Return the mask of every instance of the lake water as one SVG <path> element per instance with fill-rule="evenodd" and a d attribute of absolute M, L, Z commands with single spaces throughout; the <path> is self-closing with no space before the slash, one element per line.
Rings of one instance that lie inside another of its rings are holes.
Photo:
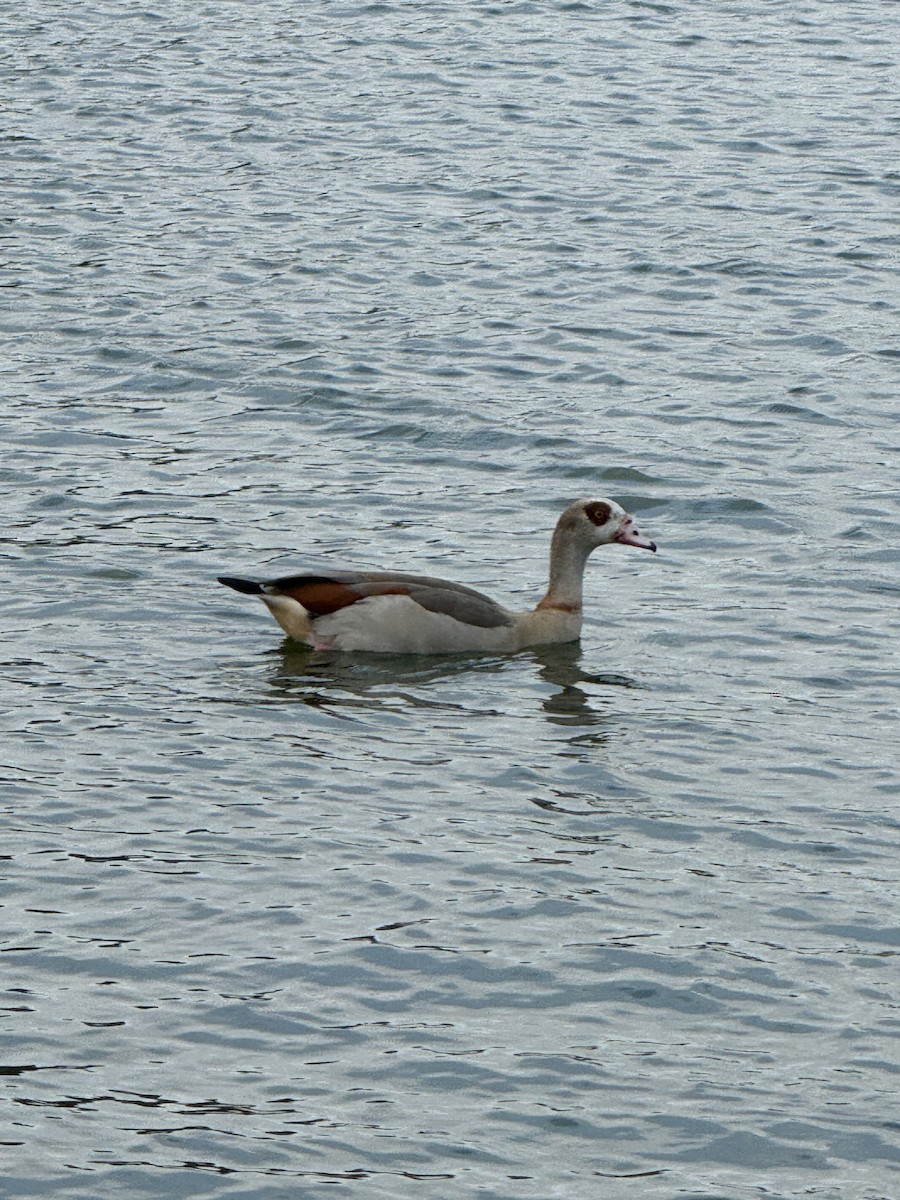
<path fill-rule="evenodd" d="M 890 3 L 486 3 L 122 4 L 39 0 L 3 18 L 2 409 L 4 507 L 2 976 L 4 1185 L 15 1198 L 391 1198 L 513 1200 L 892 1200 L 900 1194 L 898 810 L 898 306 L 897 5 Z M 660 553 L 602 549 L 589 564 L 583 642 L 505 657 L 406 658 L 312 654 L 285 642 L 261 605 L 216 586 L 214 578 L 349 564 L 442 574 L 525 608 L 543 591 L 548 535 L 562 506 L 577 496 L 613 496 L 634 512 Z"/>

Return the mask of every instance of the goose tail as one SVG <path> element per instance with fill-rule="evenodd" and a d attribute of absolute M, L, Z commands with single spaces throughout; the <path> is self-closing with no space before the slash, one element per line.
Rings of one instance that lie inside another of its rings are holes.
<path fill-rule="evenodd" d="M 261 584 L 257 582 L 233 577 L 218 577 L 218 582 L 238 592 L 250 595 L 259 595 L 263 593 L 263 588 Z"/>

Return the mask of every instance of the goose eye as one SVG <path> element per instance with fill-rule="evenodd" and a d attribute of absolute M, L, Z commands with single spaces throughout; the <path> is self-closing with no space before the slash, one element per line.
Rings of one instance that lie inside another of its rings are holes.
<path fill-rule="evenodd" d="M 612 510 L 609 505 L 601 501 L 595 501 L 585 505 L 584 511 L 589 520 L 599 527 L 605 524 L 610 518 Z"/>

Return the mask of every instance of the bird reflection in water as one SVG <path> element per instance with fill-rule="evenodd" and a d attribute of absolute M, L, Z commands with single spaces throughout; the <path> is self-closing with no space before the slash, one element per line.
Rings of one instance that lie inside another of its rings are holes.
<path fill-rule="evenodd" d="M 607 737 L 603 727 L 615 718 L 614 695 L 586 691 L 584 685 L 608 689 L 634 686 L 634 681 L 623 675 L 586 672 L 581 665 L 582 647 L 576 642 L 532 648 L 513 655 L 486 656 L 460 655 L 412 656 L 373 654 L 316 654 L 300 644 L 287 640 L 272 655 L 276 664 L 269 683 L 280 699 L 291 699 L 314 707 L 381 706 L 386 698 L 382 690 L 402 687 L 404 698 L 417 707 L 446 706 L 447 697 L 430 699 L 418 691 L 413 695 L 407 690 L 472 675 L 500 675 L 521 667 L 523 660 L 534 662 L 541 679 L 557 689 L 540 701 L 546 718 L 551 724 L 591 729 L 572 742 L 602 742 Z M 492 711 L 501 716 L 504 711 L 498 686 L 498 705 Z"/>
<path fill-rule="evenodd" d="M 581 685 L 585 684 L 608 688 L 635 686 L 631 679 L 623 675 L 586 672 L 581 665 L 582 653 L 580 643 L 573 643 L 537 648 L 529 652 L 538 666 L 541 678 L 560 690 L 544 698 L 542 705 L 548 721 L 557 725 L 592 728 L 593 732 L 584 734 L 572 741 L 577 743 L 606 741 L 606 731 L 602 728 L 615 717 L 612 695 L 599 695 L 587 692 Z"/>

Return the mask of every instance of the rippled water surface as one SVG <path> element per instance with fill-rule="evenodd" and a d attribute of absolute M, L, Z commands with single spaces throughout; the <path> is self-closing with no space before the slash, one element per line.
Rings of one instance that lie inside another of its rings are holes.
<path fill-rule="evenodd" d="M 400 3 L 35 3 L 5 15 L 1 254 L 4 530 L 2 873 L 3 1180 L 14 1197 L 403 1197 L 891 1200 L 900 1192 L 898 821 L 898 208 L 896 4 L 888 3 Z M 603 549 L 589 565 L 583 642 L 506 657 L 424 659 L 313 654 L 284 641 L 261 605 L 214 585 L 215 577 L 350 563 L 448 575 L 523 608 L 542 593 L 548 534 L 562 505 L 578 495 L 612 495 L 635 512 L 661 553 Z"/>

